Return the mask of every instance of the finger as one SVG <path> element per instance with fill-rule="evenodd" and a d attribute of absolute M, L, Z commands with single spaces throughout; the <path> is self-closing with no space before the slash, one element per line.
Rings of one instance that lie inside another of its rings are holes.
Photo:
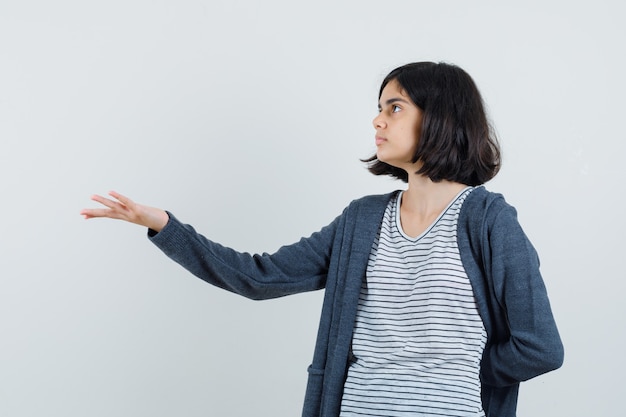
<path fill-rule="evenodd" d="M 121 205 L 121 204 L 105 197 L 96 194 L 91 197 L 91 200 L 99 203 L 111 209 L 119 209 Z"/>
<path fill-rule="evenodd" d="M 80 213 L 85 219 L 98 218 L 106 217 L 107 218 L 119 219 L 121 217 L 115 211 L 108 209 L 83 209 Z"/>
<path fill-rule="evenodd" d="M 84 219 L 89 220 L 89 219 L 105 217 L 106 216 L 98 215 L 97 215 L 92 212 L 81 212 L 80 214 L 82 215 Z"/>
<path fill-rule="evenodd" d="M 110 190 L 109 195 L 113 197 L 126 206 L 130 206 L 134 204 L 134 202 L 129 198 L 115 191 L 111 191 Z"/>

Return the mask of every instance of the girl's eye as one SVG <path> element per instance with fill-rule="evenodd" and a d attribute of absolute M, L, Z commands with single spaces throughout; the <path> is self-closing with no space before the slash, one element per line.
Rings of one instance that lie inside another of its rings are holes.
<path fill-rule="evenodd" d="M 395 113 L 400 111 L 402 109 L 399 106 L 395 105 L 393 105 L 392 109 L 392 113 Z"/>

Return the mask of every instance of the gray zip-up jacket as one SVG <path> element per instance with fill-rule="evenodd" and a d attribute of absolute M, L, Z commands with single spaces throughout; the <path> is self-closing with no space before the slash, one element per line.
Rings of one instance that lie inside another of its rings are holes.
<path fill-rule="evenodd" d="M 350 349 L 359 293 L 372 246 L 379 229 L 386 206 L 394 193 L 384 195 L 370 196 L 353 201 L 332 223 L 299 242 L 282 247 L 273 254 L 255 254 L 241 253 L 211 241 L 196 232 L 191 226 L 181 224 L 171 213 L 169 223 L 158 233 L 148 231 L 150 240 L 172 259 L 195 275 L 212 284 L 252 299 L 266 299 L 326 288 L 313 360 L 308 371 L 309 375 L 302 417 L 337 417 L 339 413 L 344 383 L 351 353 Z M 469 194 L 462 207 L 459 218 L 457 236 L 462 262 L 472 285 L 478 309 L 487 332 L 488 338 L 481 363 L 482 403 L 487 417 L 515 417 L 519 383 L 562 366 L 564 352 L 540 272 L 537 254 L 518 223 L 515 209 L 506 203 L 501 195 L 489 192 L 483 187 L 478 187 Z"/>

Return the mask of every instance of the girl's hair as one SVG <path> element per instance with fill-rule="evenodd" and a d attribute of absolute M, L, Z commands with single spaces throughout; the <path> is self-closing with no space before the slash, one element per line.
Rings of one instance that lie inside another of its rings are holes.
<path fill-rule="evenodd" d="M 386 85 L 393 80 L 397 81 L 413 102 L 423 113 L 422 129 L 420 133 L 416 151 L 412 159 L 413 163 L 419 161 L 423 164 L 416 174 L 426 175 L 434 182 L 446 180 L 474 186 L 480 185 L 492 179 L 499 171 L 501 162 L 499 144 L 494 132 L 487 118 L 481 95 L 471 77 L 461 68 L 447 63 L 419 62 L 405 65 L 391 71 L 383 81 L 379 93 L 379 99 Z M 389 175 L 408 182 L 408 172 L 378 160 L 375 155 L 362 161 L 368 163 L 368 170 L 376 175 Z"/>

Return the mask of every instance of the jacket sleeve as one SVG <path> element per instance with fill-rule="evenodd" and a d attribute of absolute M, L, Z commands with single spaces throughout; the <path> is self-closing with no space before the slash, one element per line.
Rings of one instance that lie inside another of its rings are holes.
<path fill-rule="evenodd" d="M 318 232 L 293 244 L 282 247 L 273 254 L 252 254 L 235 251 L 210 240 L 195 231 L 192 226 L 183 224 L 169 212 L 170 220 L 160 232 L 148 231 L 148 238 L 170 258 L 198 277 L 211 284 L 251 299 L 266 299 L 279 297 L 295 293 L 321 289 L 325 286 L 328 267 L 335 232 L 339 218 Z"/>
<path fill-rule="evenodd" d="M 487 247 L 483 249 L 483 253 L 490 253 L 490 259 L 485 259 L 486 272 L 491 278 L 497 304 L 496 308 L 505 316 L 498 321 L 509 327 L 498 329 L 499 336 L 487 346 L 481 365 L 483 383 L 496 387 L 512 385 L 558 368 L 562 365 L 564 354 L 563 346 L 554 320 L 544 283 L 539 268 L 539 261 L 536 251 L 518 223 L 515 209 L 505 203 L 503 208 L 496 213 L 488 229 Z"/>

